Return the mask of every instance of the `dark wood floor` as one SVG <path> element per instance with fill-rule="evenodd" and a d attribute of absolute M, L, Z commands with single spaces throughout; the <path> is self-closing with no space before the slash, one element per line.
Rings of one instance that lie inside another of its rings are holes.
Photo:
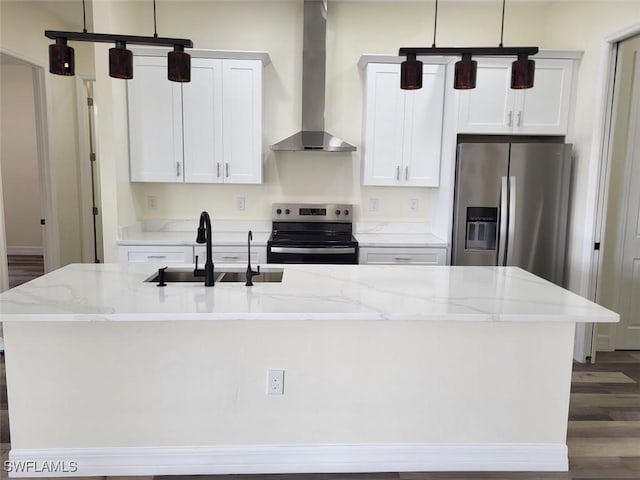
<path fill-rule="evenodd" d="M 44 274 L 44 265 L 43 256 L 31 255 L 8 255 L 8 266 L 9 288 L 12 288 L 27 282 Z"/>
<path fill-rule="evenodd" d="M 598 364 L 591 365 L 574 364 L 569 420 L 568 440 L 570 471 L 554 473 L 508 472 L 447 472 L 437 473 L 421 472 L 358 474 L 236 475 L 180 477 L 176 476 L 155 477 L 155 480 L 253 480 L 386 480 L 394 479 L 411 480 L 484 480 L 640 480 L 640 351 L 624 352 L 598 353 Z M 10 446 L 8 423 L 4 358 L 0 357 L 0 470 L 6 459 Z M 150 480 L 152 477 L 129 477 L 133 480 Z M 107 477 L 108 480 L 122 480 L 124 477 Z"/>

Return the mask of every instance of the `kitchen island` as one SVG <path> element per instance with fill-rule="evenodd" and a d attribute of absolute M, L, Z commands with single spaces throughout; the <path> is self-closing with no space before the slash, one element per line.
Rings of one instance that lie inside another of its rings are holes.
<path fill-rule="evenodd" d="M 218 282 L 214 288 L 192 283 L 169 283 L 165 288 L 147 281 L 161 265 L 130 264 L 126 265 L 70 265 L 0 295 L 0 312 L 5 334 L 7 382 L 11 436 L 10 461 L 60 462 L 77 467 L 60 475 L 137 475 L 235 473 L 467 470 L 568 470 L 566 439 L 575 322 L 618 322 L 618 315 L 516 267 L 473 267 L 269 265 L 262 268 L 283 270 L 282 282 L 257 283 L 251 288 L 239 282 Z M 267 395 L 267 371 L 284 370 L 283 395 Z M 51 476 L 51 472 L 10 472 L 14 476 Z"/>

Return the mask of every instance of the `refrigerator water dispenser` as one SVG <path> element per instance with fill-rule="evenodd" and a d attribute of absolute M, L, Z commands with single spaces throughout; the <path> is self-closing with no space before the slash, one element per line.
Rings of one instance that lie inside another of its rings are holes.
<path fill-rule="evenodd" d="M 494 207 L 467 207 L 466 212 L 466 231 L 465 250 L 496 250 L 496 243 L 498 219 L 498 208 Z"/>

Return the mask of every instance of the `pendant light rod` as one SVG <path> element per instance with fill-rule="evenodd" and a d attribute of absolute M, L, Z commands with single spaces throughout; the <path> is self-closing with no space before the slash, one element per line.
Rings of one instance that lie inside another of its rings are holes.
<path fill-rule="evenodd" d="M 45 30 L 45 37 L 52 39 L 64 38 L 70 41 L 78 41 L 102 43 L 107 43 L 124 42 L 130 44 L 164 46 L 172 47 L 175 45 L 180 45 L 187 48 L 193 48 L 193 41 L 189 39 L 184 39 L 160 37 L 154 37 L 127 35 L 78 32 L 72 32 Z"/>
<path fill-rule="evenodd" d="M 432 48 L 436 48 L 436 36 L 437 26 L 438 6 L 438 0 L 435 0 L 434 22 L 434 28 L 433 39 Z"/>
<path fill-rule="evenodd" d="M 502 11 L 501 31 L 500 42 L 499 47 L 503 47 L 503 40 L 504 26 L 505 10 L 505 6 L 506 0 L 503 0 Z"/>
<path fill-rule="evenodd" d="M 156 0 L 153 0 L 153 9 L 154 27 L 154 38 L 158 38 L 157 30 L 156 11 Z"/>
<path fill-rule="evenodd" d="M 82 4 L 83 8 L 83 33 L 87 33 L 86 22 L 86 11 L 85 0 L 83 0 Z"/>
<path fill-rule="evenodd" d="M 516 56 L 519 54 L 534 55 L 539 52 L 539 47 L 430 47 L 403 47 L 399 49 L 398 56 L 406 56 L 410 54 L 421 56 L 430 56 L 461 55 L 467 53 L 476 56 Z"/>

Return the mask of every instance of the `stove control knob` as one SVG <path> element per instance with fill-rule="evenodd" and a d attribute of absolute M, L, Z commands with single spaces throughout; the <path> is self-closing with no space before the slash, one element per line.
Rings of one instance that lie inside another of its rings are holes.
<path fill-rule="evenodd" d="M 285 212 L 286 215 L 289 215 L 290 214 L 290 210 L 288 209 L 286 209 Z"/>
<path fill-rule="evenodd" d="M 336 216 L 338 216 L 342 213 L 341 212 L 340 210 L 336 210 L 335 212 Z"/>
<path fill-rule="evenodd" d="M 349 210 L 345 210 L 344 213 L 344 215 L 349 215 Z"/>
<path fill-rule="evenodd" d="M 282 211 L 279 207 L 276 211 L 276 212 L 279 216 L 282 212 Z"/>

